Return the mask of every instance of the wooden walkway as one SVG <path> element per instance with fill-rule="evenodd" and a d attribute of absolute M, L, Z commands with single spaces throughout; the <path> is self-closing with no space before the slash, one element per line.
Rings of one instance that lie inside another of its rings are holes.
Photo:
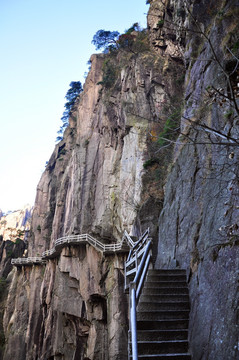
<path fill-rule="evenodd" d="M 53 248 L 47 250 L 42 253 L 42 256 L 38 257 L 17 258 L 11 260 L 11 264 L 17 266 L 21 266 L 32 265 L 36 264 L 41 265 L 46 264 L 46 260 L 54 258 L 60 255 L 62 248 L 69 245 L 73 245 L 88 244 L 92 246 L 97 250 L 103 254 L 109 255 L 116 253 L 123 253 L 128 252 L 130 248 L 134 247 L 135 243 L 131 238 L 127 232 L 125 231 L 121 241 L 122 242 L 110 244 L 104 244 L 90 235 L 89 234 L 75 235 L 71 235 L 57 239 L 54 243 Z"/>

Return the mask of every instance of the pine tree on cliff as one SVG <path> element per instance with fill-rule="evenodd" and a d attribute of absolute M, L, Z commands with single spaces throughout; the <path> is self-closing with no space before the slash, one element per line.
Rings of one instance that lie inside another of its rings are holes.
<path fill-rule="evenodd" d="M 92 42 L 93 45 L 95 45 L 97 51 L 98 50 L 102 49 L 105 51 L 116 48 L 117 46 L 117 41 L 119 36 L 119 32 L 117 31 L 107 31 L 100 29 L 102 30 L 98 30 L 94 36 Z"/>
<path fill-rule="evenodd" d="M 63 124 L 58 132 L 59 136 L 57 137 L 56 141 L 61 141 L 62 139 L 62 135 L 66 127 L 68 126 L 70 114 L 73 107 L 77 98 L 79 95 L 83 90 L 82 85 L 80 81 L 72 81 L 69 86 L 71 86 L 70 87 L 67 92 L 65 97 L 67 100 L 67 101 L 64 106 L 65 108 L 65 112 L 64 110 L 63 115 L 61 118 L 61 122 L 62 120 Z"/>

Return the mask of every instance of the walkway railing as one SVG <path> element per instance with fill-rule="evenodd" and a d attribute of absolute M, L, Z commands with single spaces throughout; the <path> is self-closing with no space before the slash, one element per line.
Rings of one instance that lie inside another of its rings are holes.
<path fill-rule="evenodd" d="M 136 309 L 144 283 L 152 256 L 151 251 L 152 242 L 150 237 L 149 239 L 149 230 L 148 228 L 139 240 L 138 240 L 130 251 L 128 258 L 125 264 L 125 290 L 129 292 L 130 316 L 130 321 L 129 340 L 131 337 L 131 350 L 130 348 L 130 343 L 128 348 L 129 360 L 132 352 L 132 360 L 138 360 L 137 337 L 137 326 Z"/>
<path fill-rule="evenodd" d="M 28 257 L 26 258 L 20 258 L 12 259 L 10 263 L 16 266 L 29 265 L 38 264 L 42 264 L 47 262 L 41 257 Z"/>
<path fill-rule="evenodd" d="M 18 266 L 25 265 L 42 264 L 47 263 L 45 259 L 56 258 L 60 253 L 62 248 L 68 245 L 89 244 L 99 251 L 104 254 L 111 254 L 115 253 L 126 252 L 135 245 L 134 241 L 131 238 L 126 231 L 125 231 L 121 241 L 122 242 L 110 244 L 104 244 L 90 235 L 88 234 L 75 235 L 71 235 L 57 239 L 54 243 L 54 247 L 50 249 L 43 252 L 41 257 L 33 257 L 12 259 L 11 262 L 13 265 Z"/>

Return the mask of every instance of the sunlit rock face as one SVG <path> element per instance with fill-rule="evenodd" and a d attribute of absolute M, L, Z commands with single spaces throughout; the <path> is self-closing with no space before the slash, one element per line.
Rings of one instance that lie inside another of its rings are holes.
<path fill-rule="evenodd" d="M 112 66 L 117 73 L 117 78 L 113 87 L 109 90 L 103 88 L 98 84 L 102 79 L 102 68 L 106 58 L 102 55 L 93 55 L 91 59 L 91 70 L 86 80 L 84 89 L 73 112 L 63 140 L 57 146 L 38 185 L 37 194 L 32 223 L 34 236 L 30 246 L 29 252 L 41 252 L 50 246 L 55 239 L 68 234 L 76 234 L 88 232 L 106 241 L 120 240 L 124 228 L 132 234 L 138 210 L 142 203 L 142 195 L 144 191 L 143 178 L 146 173 L 143 164 L 150 156 L 150 147 L 154 145 L 151 134 L 152 130 L 159 132 L 163 106 L 170 104 L 171 98 L 181 91 L 178 86 L 174 86 L 177 78 L 176 69 L 181 66 L 167 60 L 167 70 L 171 71 L 167 82 L 163 80 L 163 73 L 164 59 L 158 55 L 150 52 L 146 52 L 137 56 L 127 53 L 112 59 Z M 156 190 L 154 198 L 163 198 Z M 144 195 L 144 201 L 151 196 L 150 192 Z M 157 177 L 152 180 L 157 183 Z"/>
<path fill-rule="evenodd" d="M 12 258 L 21 257 L 26 255 L 27 239 L 29 237 L 31 217 L 33 209 L 31 205 L 26 205 L 20 210 L 13 211 L 6 214 L 3 214 L 0 210 L 0 277 L 5 279 L 9 273 L 12 269 L 11 260 Z"/>
<path fill-rule="evenodd" d="M 32 220 L 31 235 L 28 242 L 28 256 L 41 256 L 42 252 L 51 248 L 57 238 L 74 234 L 89 233 L 103 243 L 119 242 L 125 229 L 132 235 L 138 235 L 150 226 L 152 236 L 157 240 L 158 218 L 163 197 L 163 176 L 159 177 L 159 170 L 166 174 L 165 158 L 169 162 L 168 153 L 160 156 L 159 160 L 154 161 L 154 153 L 158 149 L 157 136 L 162 130 L 167 117 L 167 109 L 171 107 L 171 102 L 182 95 L 182 82 L 176 81 L 181 78 L 184 71 L 183 64 L 160 54 L 151 49 L 145 35 L 142 50 L 137 53 L 125 50 L 115 53 L 110 59 L 105 55 L 98 54 L 91 57 L 91 68 L 82 92 L 75 105 L 62 141 L 57 144 L 38 185 Z M 65 247 L 57 258 L 47 261 L 47 265 L 20 268 L 13 270 L 3 323 L 6 340 L 4 360 L 9 360 L 16 357 L 21 360 L 72 359 L 127 360 L 128 314 L 128 300 L 124 290 L 124 263 L 127 254 L 103 255 L 88 244 L 84 245 Z M 110 87 L 101 84 L 107 61 L 115 77 Z"/>
<path fill-rule="evenodd" d="M 18 238 L 23 239 L 21 240 L 27 239 L 28 234 L 30 229 L 30 225 L 32 213 L 33 209 L 31 205 L 25 205 L 22 209 L 10 212 L 8 212 L 5 216 L 0 210 L 0 236 L 2 236 L 3 240 L 9 240 L 14 241 Z"/>

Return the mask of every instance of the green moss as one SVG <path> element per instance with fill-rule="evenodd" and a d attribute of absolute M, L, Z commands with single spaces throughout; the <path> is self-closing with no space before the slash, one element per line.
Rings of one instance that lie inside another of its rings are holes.
<path fill-rule="evenodd" d="M 7 253 L 7 257 L 11 257 L 13 254 L 13 250 L 8 250 Z"/>
<path fill-rule="evenodd" d="M 232 109 L 228 110 L 229 111 L 225 114 L 225 118 L 227 119 L 230 119 L 233 115 L 234 111 Z"/>
<path fill-rule="evenodd" d="M 158 28 L 162 28 L 164 24 L 164 20 L 163 19 L 159 21 L 158 22 L 157 24 Z"/>
<path fill-rule="evenodd" d="M 112 202 L 115 202 L 115 196 L 116 198 L 114 190 L 111 194 L 111 198 Z"/>
<path fill-rule="evenodd" d="M 236 41 L 232 46 L 232 52 L 237 52 L 237 51 L 239 48 L 239 41 Z"/>
<path fill-rule="evenodd" d="M 154 158 L 149 159 L 145 162 L 144 162 L 143 166 L 145 170 L 146 169 L 149 167 L 154 166 L 152 165 L 157 164 L 159 163 L 159 159 L 154 157 Z"/>

